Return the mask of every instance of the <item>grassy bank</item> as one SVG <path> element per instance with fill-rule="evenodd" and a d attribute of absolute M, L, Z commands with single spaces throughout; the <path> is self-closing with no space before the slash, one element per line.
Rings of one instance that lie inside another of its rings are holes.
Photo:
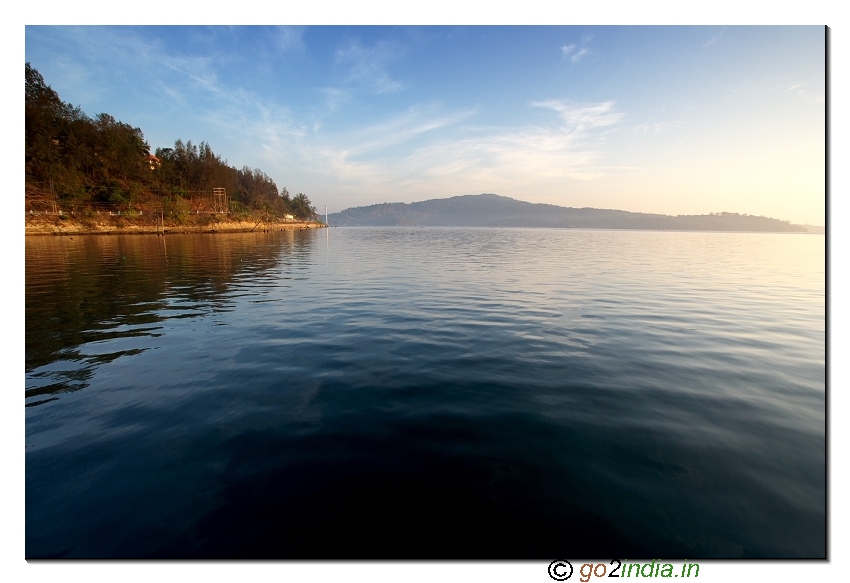
<path fill-rule="evenodd" d="M 134 214 L 112 215 L 106 214 L 82 216 L 69 215 L 26 214 L 25 235 L 100 234 L 190 233 L 243 232 L 294 229 L 321 228 L 326 225 L 315 221 L 294 221 L 259 215 L 200 214 L 187 216 L 178 221 L 170 221 L 166 218 L 162 225 L 158 217 Z"/>

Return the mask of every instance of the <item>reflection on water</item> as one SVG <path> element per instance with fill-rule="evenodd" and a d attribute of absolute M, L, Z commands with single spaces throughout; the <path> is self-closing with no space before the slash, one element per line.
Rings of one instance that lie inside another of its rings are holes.
<path fill-rule="evenodd" d="M 108 341 L 135 338 L 154 338 L 162 334 L 164 322 L 171 319 L 192 318 L 232 310 L 231 295 L 242 277 L 250 278 L 250 284 L 241 293 L 262 295 L 282 283 L 265 275 L 270 269 L 287 263 L 296 264 L 309 250 L 313 240 L 298 230 L 267 233 L 218 235 L 122 236 L 29 237 L 26 246 L 26 406 L 35 406 L 57 399 L 59 394 L 85 388 L 96 367 L 122 356 L 136 355 L 150 348 L 141 340 L 136 341 L 133 348 L 104 352 L 98 350 Z"/>
<path fill-rule="evenodd" d="M 823 236 L 717 233 L 671 233 L 562 230 L 386 228 L 223 235 L 29 237 L 26 243 L 27 557 L 551 558 L 556 556 L 679 557 L 821 557 L 825 555 L 824 244 Z"/>

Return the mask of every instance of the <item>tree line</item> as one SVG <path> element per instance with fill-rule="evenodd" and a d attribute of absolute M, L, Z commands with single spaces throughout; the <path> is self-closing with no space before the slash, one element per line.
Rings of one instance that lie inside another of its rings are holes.
<path fill-rule="evenodd" d="M 188 200 L 212 200 L 213 188 L 224 188 L 232 211 L 261 211 L 279 216 L 290 214 L 302 220 L 315 219 L 318 215 L 308 197 L 301 192 L 291 197 L 286 187 L 279 189 L 273 179 L 259 169 L 244 166 L 239 170 L 215 154 L 208 143 L 195 144 L 178 139 L 171 148 L 158 148 L 152 153 L 141 129 L 119 121 L 104 112 L 91 118 L 78 107 L 62 101 L 56 91 L 47 85 L 42 75 L 26 62 L 25 167 L 27 189 L 54 197 L 60 205 L 77 207 L 102 204 L 147 206 L 152 205 L 187 208 Z"/>

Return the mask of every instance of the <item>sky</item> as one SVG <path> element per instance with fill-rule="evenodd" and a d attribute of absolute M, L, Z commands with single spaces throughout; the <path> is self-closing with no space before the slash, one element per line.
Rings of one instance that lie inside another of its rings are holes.
<path fill-rule="evenodd" d="M 62 98 L 91 115 L 104 112 L 141 129 L 152 149 L 172 146 L 175 140 L 206 142 L 233 166 L 259 168 L 292 193 L 305 192 L 319 209 L 334 211 L 381 202 L 405 202 L 487 192 L 533 202 L 670 214 L 699 214 L 724 211 L 769 216 L 798 223 L 825 224 L 825 32 L 822 26 L 319 26 L 315 27 L 135 26 L 26 26 L 25 56 Z"/>

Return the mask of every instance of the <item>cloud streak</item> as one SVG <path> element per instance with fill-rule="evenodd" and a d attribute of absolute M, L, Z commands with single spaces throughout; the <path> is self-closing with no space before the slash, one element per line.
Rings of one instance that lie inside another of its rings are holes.
<path fill-rule="evenodd" d="M 582 104 L 567 100 L 560 100 L 550 99 L 542 101 L 532 101 L 531 106 L 551 109 L 557 112 L 564 123 L 565 130 L 572 134 L 581 135 L 594 128 L 614 125 L 623 119 L 625 113 L 615 110 L 615 101 L 609 101 L 594 103 L 586 103 Z"/>
<path fill-rule="evenodd" d="M 590 35 L 585 35 L 580 42 L 581 46 L 580 48 L 574 43 L 565 44 L 560 47 L 565 59 L 569 58 L 573 63 L 577 63 L 592 52 L 586 45 L 594 38 Z"/>
<path fill-rule="evenodd" d="M 617 124 L 624 116 L 611 101 L 581 104 L 557 100 L 547 100 L 531 104 L 558 112 L 558 123 L 548 126 L 531 126 L 507 128 L 459 125 L 477 113 L 477 109 L 443 113 L 429 107 L 413 108 L 405 114 L 348 135 L 315 136 L 302 150 L 303 162 L 310 172 L 331 176 L 335 187 L 356 196 L 365 190 L 389 199 L 400 192 L 410 195 L 432 196 L 436 193 L 466 193 L 484 190 L 511 193 L 536 184 L 552 188 L 563 187 L 564 181 L 585 182 L 601 179 L 610 169 L 605 165 L 604 138 L 598 130 Z M 453 128 L 449 134 L 433 133 L 437 130 Z"/>
<path fill-rule="evenodd" d="M 719 33 L 717 34 L 712 37 L 707 41 L 704 43 L 703 48 L 706 48 L 712 45 L 720 40 L 723 36 L 725 32 L 725 28 Z"/>
<path fill-rule="evenodd" d="M 358 41 L 354 41 L 346 47 L 338 49 L 336 53 L 336 62 L 349 68 L 348 80 L 368 87 L 377 94 L 401 92 L 406 88 L 405 84 L 393 79 L 386 70 L 388 63 L 396 58 L 400 52 L 398 48 L 387 42 L 380 42 L 371 47 L 363 47 Z"/>
<path fill-rule="evenodd" d="M 276 28 L 276 44 L 279 50 L 285 52 L 295 50 L 304 50 L 305 46 L 303 41 L 304 29 L 300 27 L 281 26 Z"/>
<path fill-rule="evenodd" d="M 582 47 L 581 49 L 570 57 L 571 62 L 577 62 L 581 59 L 588 54 L 590 54 L 590 50 L 586 47 Z"/>

